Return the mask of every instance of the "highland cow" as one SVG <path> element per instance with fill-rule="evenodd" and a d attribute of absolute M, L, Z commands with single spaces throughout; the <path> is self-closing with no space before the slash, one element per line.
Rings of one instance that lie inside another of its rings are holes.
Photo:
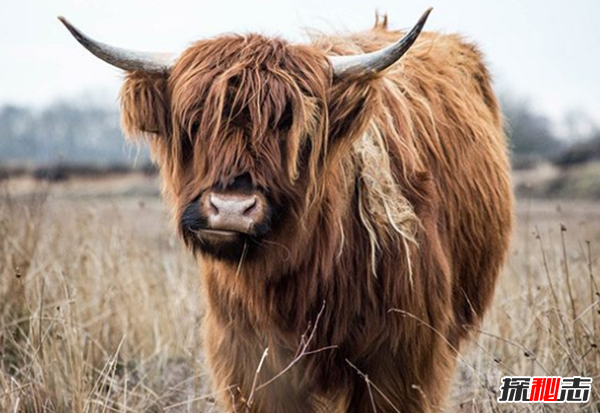
<path fill-rule="evenodd" d="M 145 137 L 161 170 L 165 195 L 173 207 L 178 228 L 185 243 L 197 255 L 206 296 L 205 349 L 219 399 L 226 411 L 274 413 L 347 412 L 428 412 L 443 409 L 459 346 L 481 319 L 490 302 L 506 252 L 512 224 L 512 199 L 503 122 L 480 51 L 459 36 L 422 32 L 429 10 L 406 36 L 387 29 L 387 18 L 368 32 L 343 36 L 317 36 L 304 46 L 256 34 L 226 35 L 195 43 L 180 55 L 133 52 L 96 42 L 60 18 L 79 42 L 101 59 L 128 72 L 121 92 L 123 128 L 128 135 Z"/>

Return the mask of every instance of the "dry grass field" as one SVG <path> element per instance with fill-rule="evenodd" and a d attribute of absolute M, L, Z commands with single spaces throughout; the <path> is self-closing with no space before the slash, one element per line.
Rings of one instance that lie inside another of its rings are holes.
<path fill-rule="evenodd" d="M 129 176 L 107 181 L 69 181 L 51 186 L 24 180 L 0 182 L 0 412 L 216 412 L 201 353 L 202 332 L 200 326 L 203 310 L 200 281 L 195 264 L 175 235 L 166 209 L 156 194 L 158 185 L 153 177 Z M 600 204 L 571 201 L 545 201 L 521 199 L 517 206 L 517 222 L 510 257 L 499 284 L 494 305 L 471 343 L 461 349 L 448 412 L 553 411 L 600 412 L 600 278 Z M 502 375 L 592 376 L 595 382 L 589 405 L 501 405 L 495 402 Z"/>

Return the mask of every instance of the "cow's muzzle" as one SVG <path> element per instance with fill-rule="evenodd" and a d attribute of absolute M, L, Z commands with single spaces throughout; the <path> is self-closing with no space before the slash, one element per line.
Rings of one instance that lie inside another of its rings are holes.
<path fill-rule="evenodd" d="M 224 240 L 233 239 L 241 234 L 250 235 L 254 235 L 258 226 L 262 225 L 266 217 L 267 203 L 262 194 L 255 192 L 249 194 L 231 193 L 223 193 L 208 191 L 201 195 L 200 201 L 201 215 L 205 217 L 207 226 L 205 228 L 198 230 L 198 235 L 205 239 L 218 240 Z"/>

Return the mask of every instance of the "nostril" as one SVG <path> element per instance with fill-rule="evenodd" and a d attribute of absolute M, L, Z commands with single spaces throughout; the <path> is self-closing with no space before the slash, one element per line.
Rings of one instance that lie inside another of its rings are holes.
<path fill-rule="evenodd" d="M 219 202 L 216 200 L 215 199 L 213 194 L 211 194 L 209 198 L 208 212 L 213 215 L 218 215 L 219 213 L 219 209 L 217 205 L 215 205 Z"/>
<path fill-rule="evenodd" d="M 252 214 L 257 208 L 257 197 L 255 196 L 253 196 L 252 201 L 251 199 L 242 214 L 247 216 Z"/>

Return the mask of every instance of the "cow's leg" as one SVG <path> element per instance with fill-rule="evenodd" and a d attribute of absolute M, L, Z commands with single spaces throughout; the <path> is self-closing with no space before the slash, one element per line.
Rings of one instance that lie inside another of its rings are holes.
<path fill-rule="evenodd" d="M 249 394 L 249 389 L 234 388 L 227 396 L 227 412 L 252 413 L 315 413 L 320 412 L 314 405 L 310 394 L 291 387 L 286 381 L 282 379 L 266 387 L 259 390 L 253 394 Z"/>
<path fill-rule="evenodd" d="M 450 384 L 454 363 L 454 358 L 444 344 L 439 342 L 428 347 L 428 351 L 420 357 L 409 354 L 401 356 L 392 354 L 388 352 L 380 352 L 367 361 L 359 362 L 352 368 L 356 373 L 351 400 L 347 409 L 347 413 L 385 413 L 408 412 L 423 413 L 436 412 L 442 409 L 444 400 Z"/>
<path fill-rule="evenodd" d="M 243 339 L 243 333 L 233 331 L 229 326 L 221 324 L 209 314 L 205 320 L 205 354 L 213 376 L 213 387 L 218 395 L 217 397 L 228 413 L 319 413 L 318 403 L 313 394 L 304 386 L 297 383 L 292 383 L 294 376 L 292 371 L 282 375 L 264 387 L 260 386 L 267 382 L 281 371 L 273 368 L 271 362 L 275 355 L 274 348 L 270 350 L 258 374 L 257 370 L 265 350 L 258 345 L 255 340 Z"/>
<path fill-rule="evenodd" d="M 405 376 L 405 374 L 398 374 L 390 369 L 392 363 L 388 363 L 389 369 L 382 365 L 378 370 L 371 369 L 372 373 L 367 373 L 357 374 L 353 391 L 353 396 L 348 407 L 347 413 L 384 413 L 411 412 L 419 413 L 432 411 L 424 400 L 425 399 L 419 390 L 410 386 L 410 378 Z"/>

